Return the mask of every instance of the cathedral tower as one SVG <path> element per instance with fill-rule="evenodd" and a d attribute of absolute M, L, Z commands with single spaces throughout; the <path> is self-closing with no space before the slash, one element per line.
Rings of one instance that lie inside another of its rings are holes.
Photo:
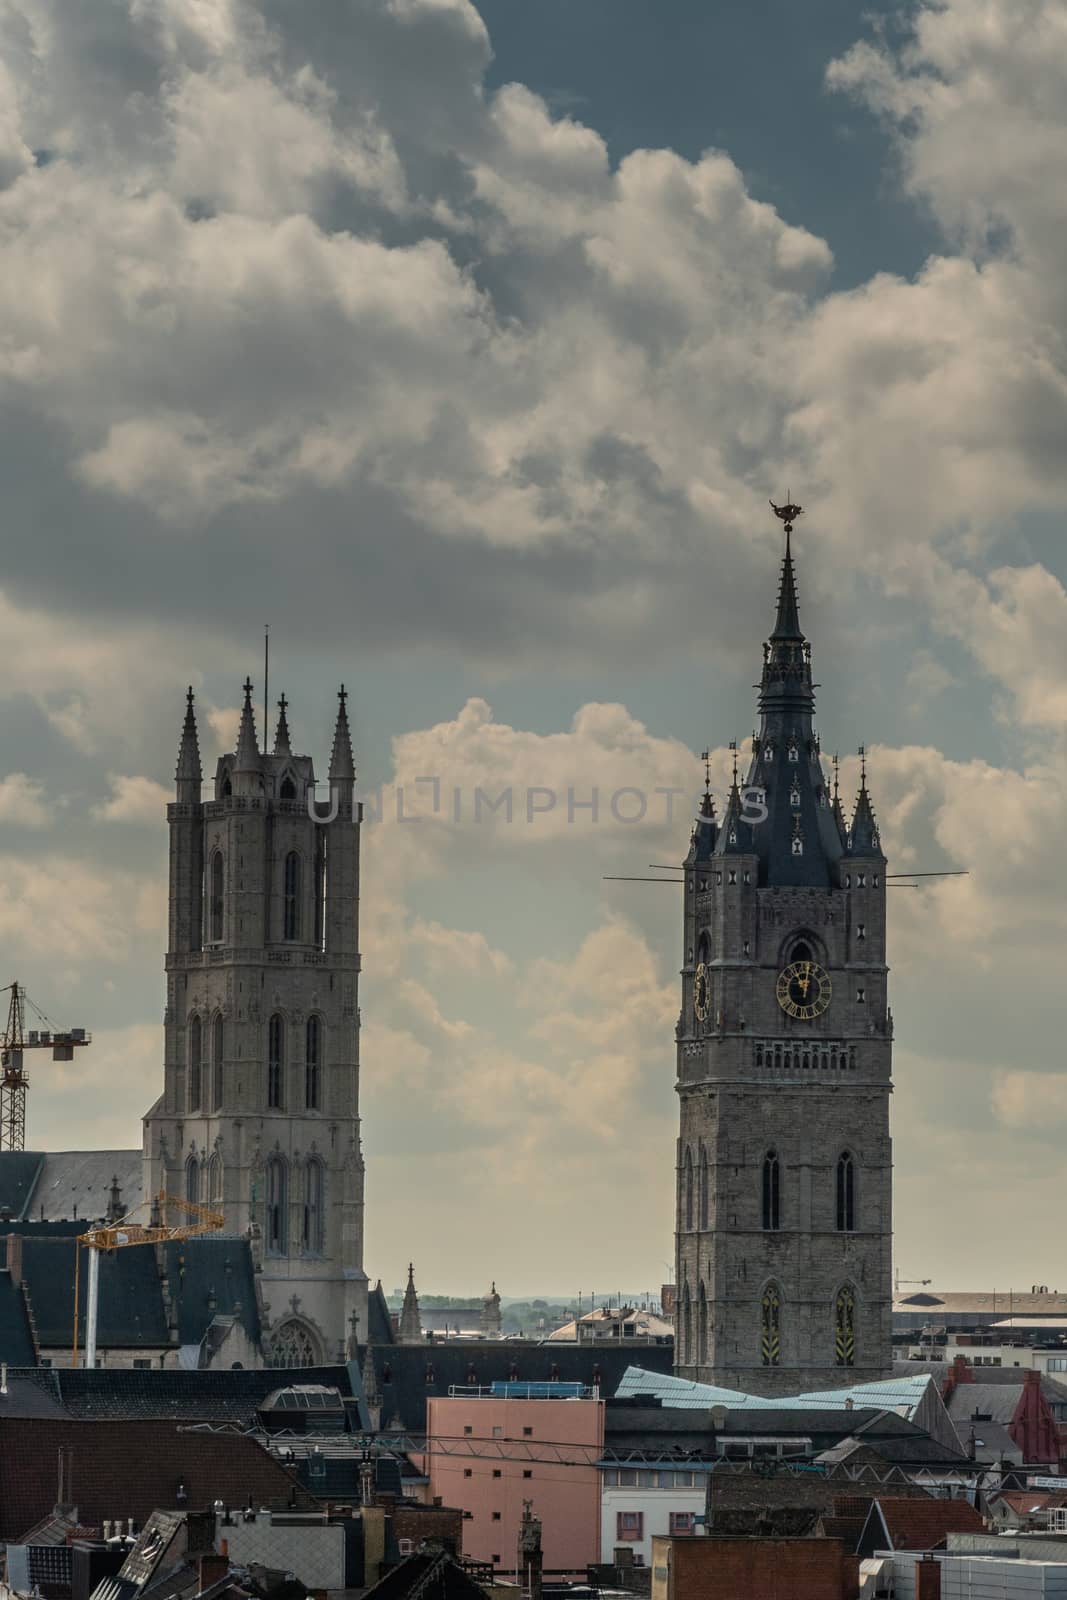
<path fill-rule="evenodd" d="M 891 1154 L 889 1122 L 892 1022 L 887 1006 L 885 862 L 864 773 L 850 826 L 824 772 L 813 723 L 814 701 L 810 648 L 800 626 L 790 535 L 799 507 L 778 508 L 787 537 L 774 630 L 765 646 L 759 696 L 760 724 L 744 786 L 736 773 L 721 821 L 707 792 L 684 865 L 684 964 L 677 1041 L 677 1087 L 680 1098 L 676 1250 L 676 1372 L 688 1378 L 769 1395 L 868 1381 L 891 1372 Z"/>
<path fill-rule="evenodd" d="M 358 1109 L 358 914 L 360 817 L 344 691 L 340 693 L 326 804 L 315 803 L 313 761 L 293 754 L 283 696 L 272 752 L 259 749 L 249 681 L 246 685 L 236 751 L 218 760 L 212 799 L 201 800 L 201 768 L 191 688 L 179 752 L 175 803 L 169 806 L 170 870 L 164 1093 L 144 1118 L 145 1193 L 166 1192 L 214 1206 L 225 1214 L 227 1232 L 251 1237 L 269 1321 L 264 1340 L 271 1360 L 296 1365 L 342 1359 L 354 1315 L 366 1330 L 366 1279 L 363 1269 L 363 1170 Z"/>

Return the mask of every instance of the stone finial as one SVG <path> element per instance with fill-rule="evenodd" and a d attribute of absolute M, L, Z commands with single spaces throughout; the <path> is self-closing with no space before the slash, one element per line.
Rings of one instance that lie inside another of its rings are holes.
<path fill-rule="evenodd" d="M 355 778 L 355 771 L 350 733 L 347 715 L 347 692 L 343 684 L 338 693 L 339 704 L 329 770 L 329 778 L 331 782 L 352 784 Z"/>
<path fill-rule="evenodd" d="M 401 1343 L 419 1343 L 422 1339 L 421 1318 L 419 1304 L 414 1282 L 413 1264 L 409 1264 L 409 1275 L 399 1322 L 398 1334 Z"/>
<path fill-rule="evenodd" d="M 258 769 L 260 756 L 252 699 L 253 684 L 247 677 L 243 686 L 244 698 L 236 748 L 235 771 L 253 771 Z"/>
<path fill-rule="evenodd" d="M 200 798 L 202 772 L 194 707 L 194 692 L 190 685 L 187 691 L 187 704 L 176 770 L 176 789 L 179 803 L 197 803 Z"/>
<path fill-rule="evenodd" d="M 277 756 L 287 756 L 291 754 L 290 737 L 286 714 L 288 702 L 284 692 L 278 700 L 279 716 L 275 736 L 273 754 Z"/>

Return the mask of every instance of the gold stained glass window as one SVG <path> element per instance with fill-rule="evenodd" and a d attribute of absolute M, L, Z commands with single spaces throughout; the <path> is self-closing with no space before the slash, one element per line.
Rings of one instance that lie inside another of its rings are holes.
<path fill-rule="evenodd" d="M 855 1292 L 850 1286 L 845 1286 L 838 1292 L 835 1303 L 835 1364 L 842 1367 L 851 1367 L 855 1365 Z"/>
<path fill-rule="evenodd" d="M 764 1289 L 761 1300 L 761 1363 L 766 1366 L 777 1366 L 780 1362 L 780 1293 L 776 1283 L 770 1283 Z"/>

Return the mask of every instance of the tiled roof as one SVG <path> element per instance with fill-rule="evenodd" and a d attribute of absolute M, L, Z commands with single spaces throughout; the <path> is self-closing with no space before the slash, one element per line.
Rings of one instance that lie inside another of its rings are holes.
<path fill-rule="evenodd" d="M 985 1525 L 980 1513 L 966 1501 L 953 1499 L 910 1497 L 879 1497 L 870 1513 L 873 1519 L 876 1509 L 880 1510 L 882 1522 L 894 1549 L 915 1550 L 928 1550 L 943 1544 L 949 1532 L 978 1533 L 984 1531 Z"/>
<path fill-rule="evenodd" d="M 473 1383 L 483 1387 L 506 1380 L 598 1383 L 602 1397 L 612 1395 L 635 1356 L 634 1350 L 614 1345 L 550 1345 L 510 1340 L 506 1342 L 475 1341 L 385 1346 L 371 1350 L 381 1407 L 382 1427 L 389 1428 L 397 1418 L 405 1429 L 420 1433 L 425 1430 L 426 1398 L 448 1395 L 450 1387 Z M 670 1346 L 641 1346 L 640 1355 L 652 1378 L 669 1373 L 674 1353 Z"/>
<path fill-rule="evenodd" d="M 109 1421 L 163 1419 L 171 1421 L 255 1424 L 260 1402 L 280 1385 L 278 1369 L 201 1370 L 112 1368 L 54 1368 L 9 1372 L 10 1399 L 7 1412 L 0 1409 L 0 1416 L 55 1414 L 31 1408 L 31 1400 L 57 1408 L 59 1413 L 78 1420 Z M 300 1370 L 300 1380 L 339 1388 L 344 1396 L 352 1393 L 348 1366 L 342 1365 Z"/>
<path fill-rule="evenodd" d="M 35 1363 L 36 1355 L 26 1305 L 21 1286 L 5 1271 L 0 1271 L 0 1360 L 6 1361 L 9 1365 L 30 1366 Z"/>
<path fill-rule="evenodd" d="M 281 1508 L 292 1502 L 306 1508 L 316 1502 L 254 1439 L 234 1432 L 217 1433 L 186 1428 L 167 1421 L 80 1422 L 46 1419 L 0 1418 L 0 1539 L 13 1540 L 48 1513 L 55 1501 L 57 1454 L 62 1445 L 71 1449 L 73 1495 L 82 1521 L 95 1525 L 122 1515 L 142 1524 L 154 1510 L 176 1506 L 179 1482 L 184 1485 L 189 1509 L 208 1509 L 218 1497 L 230 1505 L 243 1505 L 250 1494 L 255 1504 Z"/>
<path fill-rule="evenodd" d="M 988 1415 L 991 1421 L 1007 1425 L 1011 1423 L 1019 1404 L 1022 1390 L 1022 1378 L 1017 1385 L 962 1382 L 954 1387 L 946 1403 L 950 1415 L 958 1426 L 964 1426 L 977 1413 Z"/>
<path fill-rule="evenodd" d="M 408 1596 L 432 1594 L 436 1600 L 485 1600 L 486 1591 L 478 1584 L 449 1556 L 443 1552 L 409 1555 L 365 1592 L 365 1600 L 403 1600 Z"/>
<path fill-rule="evenodd" d="M 123 1212 L 128 1213 L 141 1202 L 143 1155 L 141 1149 L 54 1152 L 46 1154 L 33 1194 L 30 1216 L 39 1218 L 42 1213 L 45 1220 L 77 1217 L 97 1220 L 107 1216 L 113 1178 L 118 1178 Z"/>
<path fill-rule="evenodd" d="M 247 1240 L 223 1237 L 204 1237 L 167 1245 L 164 1252 L 165 1276 L 177 1315 L 179 1344 L 199 1344 L 214 1315 L 237 1315 L 252 1341 L 259 1343 L 260 1328 L 251 1251 Z"/>
<path fill-rule="evenodd" d="M 97 1342 L 103 1347 L 165 1347 L 170 1343 L 154 1249 L 146 1246 L 101 1254 Z M 86 1297 L 86 1254 L 73 1237 L 38 1237 L 27 1230 L 23 1243 L 23 1275 L 42 1348 L 69 1347 L 73 1338 L 75 1251 L 80 1249 L 79 1344 L 84 1349 Z"/>
<path fill-rule="evenodd" d="M 0 1215 L 7 1212 L 13 1220 L 22 1218 L 32 1201 L 33 1192 L 44 1158 L 39 1152 L 9 1151 L 0 1152 Z"/>

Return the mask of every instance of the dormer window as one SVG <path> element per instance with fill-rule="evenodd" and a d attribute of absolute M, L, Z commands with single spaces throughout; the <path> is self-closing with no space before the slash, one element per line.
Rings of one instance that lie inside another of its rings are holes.
<path fill-rule="evenodd" d="M 874 886 L 877 890 L 881 882 L 881 880 L 876 872 L 874 876 Z"/>
<path fill-rule="evenodd" d="M 793 838 L 792 843 L 792 856 L 799 857 L 803 855 L 803 840 L 798 836 Z"/>
<path fill-rule="evenodd" d="M 751 876 L 750 872 L 746 870 L 743 875 L 743 881 L 745 885 L 749 885 L 751 881 Z"/>
<path fill-rule="evenodd" d="M 857 886 L 861 888 L 866 886 L 866 874 L 860 871 L 857 875 Z"/>
<path fill-rule="evenodd" d="M 865 925 L 861 923 L 857 927 L 857 938 L 861 941 L 865 939 Z"/>
<path fill-rule="evenodd" d="M 775 752 L 773 743 L 767 743 L 763 748 L 762 754 L 767 763 L 773 762 Z"/>
<path fill-rule="evenodd" d="M 790 805 L 794 808 L 799 808 L 801 801 L 800 789 L 795 783 L 790 792 Z"/>
<path fill-rule="evenodd" d="M 865 1003 L 865 988 L 859 988 L 856 995 L 857 1003 L 861 1004 Z"/>
<path fill-rule="evenodd" d="M 735 870 L 730 870 L 728 876 L 728 883 L 731 885 L 736 885 L 737 879 Z"/>
<path fill-rule="evenodd" d="M 796 763 L 799 761 L 799 747 L 795 741 L 790 741 L 787 753 L 789 762 Z"/>
<path fill-rule="evenodd" d="M 736 829 L 730 828 L 728 835 L 728 843 L 731 845 L 736 845 L 737 841 L 737 836 Z"/>

